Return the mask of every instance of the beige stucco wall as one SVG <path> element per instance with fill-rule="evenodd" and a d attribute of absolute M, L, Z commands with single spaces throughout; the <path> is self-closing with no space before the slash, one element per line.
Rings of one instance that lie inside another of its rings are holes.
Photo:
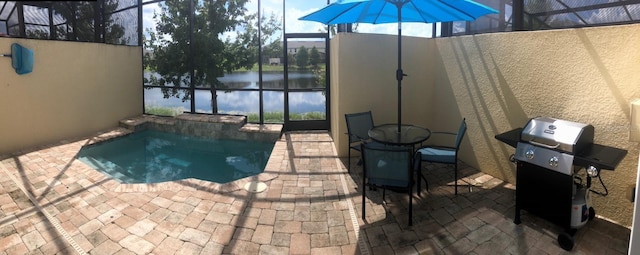
<path fill-rule="evenodd" d="M 592 124 L 595 128 L 595 142 L 628 150 L 628 154 L 615 171 L 604 171 L 602 175 L 609 191 L 609 197 L 592 196 L 597 214 L 627 226 L 631 225 L 633 205 L 628 199 L 628 188 L 635 183 L 638 158 L 638 143 L 629 141 L 630 102 L 640 97 L 640 25 L 625 25 L 594 28 L 555 30 L 547 31 L 499 33 L 436 39 L 404 38 L 403 49 L 405 71 L 411 75 L 405 78 L 403 90 L 403 122 L 423 125 L 434 130 L 455 130 L 461 118 L 466 117 L 469 128 L 461 150 L 461 160 L 482 171 L 515 184 L 515 166 L 507 160 L 514 149 L 496 140 L 495 135 L 525 125 L 528 119 L 538 116 L 546 116 Z M 339 103 L 332 106 L 332 132 L 340 155 L 346 155 L 347 149 L 345 132 L 344 113 L 372 110 L 376 123 L 395 122 L 396 108 L 394 80 L 395 60 L 395 36 L 357 34 L 340 34 L 332 40 L 332 99 Z M 595 188 L 600 188 L 596 181 Z"/>
<path fill-rule="evenodd" d="M 375 124 L 392 123 L 397 123 L 398 93 L 398 84 L 396 79 L 397 59 L 397 37 L 388 35 L 341 33 L 331 40 L 331 102 L 331 129 L 340 155 L 347 155 L 347 142 L 345 116 L 344 114 L 372 110 Z M 426 61 L 424 52 L 433 51 L 435 45 L 421 38 L 409 37 L 403 37 L 403 49 L 409 49 L 403 51 L 402 65 L 404 73 L 409 75 L 402 80 L 402 122 L 410 121 L 415 124 L 427 125 L 431 123 L 432 110 L 430 103 L 433 99 L 435 61 Z M 417 55 L 411 49 L 419 49 Z"/>
<path fill-rule="evenodd" d="M 0 155 L 68 139 L 91 134 L 97 131 L 117 126 L 119 120 L 142 113 L 143 98 L 141 85 L 142 77 L 141 47 L 106 45 L 107 44 L 4 38 L 0 38 L 0 53 L 9 53 L 11 44 L 15 42 L 34 51 L 34 65 L 32 74 L 17 75 L 12 67 L 10 58 L 0 58 L 0 114 L 1 118 L 0 131 Z"/>

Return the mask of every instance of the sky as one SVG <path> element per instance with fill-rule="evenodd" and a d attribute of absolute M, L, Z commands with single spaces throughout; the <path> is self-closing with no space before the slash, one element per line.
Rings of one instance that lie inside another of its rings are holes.
<path fill-rule="evenodd" d="M 323 30 L 325 26 L 317 22 L 297 20 L 303 16 L 312 13 L 327 5 L 327 0 L 261 0 L 262 15 L 267 16 L 272 13 L 281 18 L 283 14 L 283 7 L 287 9 L 285 20 L 286 33 L 314 33 Z M 580 13 L 583 18 L 589 23 L 614 22 L 614 21 L 623 22 L 628 20 L 629 10 L 634 14 L 640 5 L 627 5 L 627 12 L 623 7 L 606 8 Z M 432 37 L 432 24 L 414 23 L 404 23 L 402 26 L 402 36 Z M 397 35 L 397 24 L 380 24 L 376 25 L 368 24 L 358 24 L 355 32 L 364 33 L 388 34 Z M 159 10 L 157 4 L 145 5 L 143 10 L 144 28 L 153 27 L 154 22 L 152 18 L 154 9 Z M 575 15 L 567 14 L 562 15 L 556 15 L 548 18 L 547 22 L 553 22 L 553 19 L 578 21 Z M 247 4 L 247 8 L 250 13 L 256 13 L 258 9 L 258 0 L 250 0 Z M 510 17 L 511 15 L 509 6 L 505 6 L 506 17 Z M 454 31 L 457 30 L 458 23 L 454 23 Z M 332 3 L 338 0 L 329 0 Z"/>
<path fill-rule="evenodd" d="M 278 17 L 282 17 L 283 13 L 283 7 L 286 7 L 285 28 L 287 33 L 315 33 L 323 30 L 326 26 L 318 22 L 297 20 L 301 17 L 318 10 L 327 5 L 327 0 L 261 0 L 262 16 L 268 16 L 274 14 Z M 397 32 L 397 24 L 380 24 L 376 25 L 368 24 L 358 24 L 355 32 L 364 33 L 391 34 L 396 36 Z M 408 24 L 404 23 L 402 27 L 402 34 L 406 36 L 431 37 L 431 33 L 432 29 L 430 24 L 422 24 L 418 23 Z M 145 5 L 143 12 L 143 22 L 145 28 L 151 28 L 155 23 L 153 20 L 153 10 L 160 10 L 157 4 Z M 249 0 L 246 7 L 250 13 L 256 13 L 258 9 L 258 0 Z M 335 0 L 330 1 L 335 3 Z"/>
<path fill-rule="evenodd" d="M 318 10 L 327 5 L 327 0 L 261 0 L 261 6 L 264 16 L 274 12 L 278 17 L 282 17 L 283 3 L 286 10 L 285 25 L 286 33 L 311 33 L 320 31 L 325 26 L 320 23 L 311 21 L 302 21 L 297 19 Z M 357 32 L 364 33 L 391 34 L 397 34 L 397 24 L 380 24 L 376 25 L 368 24 L 358 24 Z M 423 37 L 431 37 L 431 25 L 427 24 L 403 24 L 402 30 L 403 35 Z M 249 12 L 256 12 L 258 0 L 251 0 L 247 5 Z M 335 0 L 331 0 L 330 2 L 335 2 Z"/>

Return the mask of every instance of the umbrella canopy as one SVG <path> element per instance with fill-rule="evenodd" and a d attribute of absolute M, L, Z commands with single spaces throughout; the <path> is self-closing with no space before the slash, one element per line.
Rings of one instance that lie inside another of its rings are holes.
<path fill-rule="evenodd" d="M 299 18 L 301 20 L 317 21 L 328 25 L 350 23 L 363 23 L 378 24 L 402 22 L 416 22 L 427 23 L 461 21 L 471 21 L 488 14 L 497 13 L 497 11 L 486 6 L 470 0 L 339 0 L 315 12 Z M 399 12 L 402 16 L 399 21 Z"/>
<path fill-rule="evenodd" d="M 406 74 L 402 72 L 401 49 L 401 36 L 402 38 L 401 25 L 402 22 L 416 22 L 427 23 L 461 21 L 471 21 L 488 14 L 498 14 L 496 10 L 471 0 L 339 0 L 315 12 L 299 18 L 301 20 L 316 21 L 329 25 L 351 23 L 369 23 L 373 24 L 398 23 L 398 67 L 396 71 L 396 79 L 398 83 L 398 134 L 401 130 L 401 81 Z"/>

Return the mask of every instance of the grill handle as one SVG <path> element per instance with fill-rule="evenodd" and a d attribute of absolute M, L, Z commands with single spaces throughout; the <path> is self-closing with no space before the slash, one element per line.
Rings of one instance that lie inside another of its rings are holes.
<path fill-rule="evenodd" d="M 559 143 L 555 145 L 549 145 L 542 143 L 536 142 L 532 140 L 531 140 L 528 142 L 534 145 L 550 149 L 557 149 L 560 145 Z"/>

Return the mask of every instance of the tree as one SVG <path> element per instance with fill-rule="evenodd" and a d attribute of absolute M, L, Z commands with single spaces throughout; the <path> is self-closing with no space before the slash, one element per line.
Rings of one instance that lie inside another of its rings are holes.
<path fill-rule="evenodd" d="M 160 3 L 162 12 L 154 14 L 154 19 L 158 20 L 156 24 L 156 32 L 148 30 L 149 38 L 145 43 L 145 48 L 153 52 L 153 58 L 145 57 L 145 66 L 158 73 L 158 77 L 153 76 L 148 80 L 148 84 L 161 86 L 165 98 L 172 97 L 182 97 L 183 101 L 191 99 L 189 93 L 180 93 L 179 88 L 192 86 L 199 87 L 209 87 L 211 92 L 211 104 L 213 113 L 218 113 L 217 100 L 217 90 L 225 87 L 217 78 L 240 68 L 251 68 L 257 61 L 258 47 L 257 14 L 248 14 L 245 6 L 248 0 L 211 0 L 197 1 L 193 0 L 194 9 L 192 22 L 193 29 L 192 36 L 190 32 L 190 1 L 166 1 Z M 263 17 L 263 39 L 268 38 L 279 30 L 278 22 L 273 14 L 268 20 Z M 236 31 L 234 35 L 230 33 L 223 37 L 224 33 Z M 189 48 L 193 46 L 193 53 Z"/>
<path fill-rule="evenodd" d="M 309 61 L 311 65 L 315 68 L 317 68 L 319 63 L 320 63 L 320 55 L 318 50 L 314 45 L 310 53 L 310 61 Z"/>
<path fill-rule="evenodd" d="M 298 50 L 298 51 L 295 57 L 296 59 L 296 65 L 300 68 L 304 69 L 308 65 L 309 59 L 309 53 L 307 49 L 303 46 L 301 46 Z"/>
<path fill-rule="evenodd" d="M 55 36 L 77 41 L 84 41 L 99 42 L 103 40 L 107 43 L 118 44 L 127 44 L 131 38 L 124 38 L 125 32 L 123 26 L 117 23 L 117 19 L 112 14 L 118 7 L 118 0 L 104 0 L 104 28 L 99 20 L 103 17 L 96 17 L 96 10 L 101 2 L 83 1 L 53 1 L 52 7 L 55 13 L 60 15 L 66 20 L 66 24 L 69 28 L 68 31 L 64 29 L 64 26 L 56 26 Z M 104 35 L 102 34 L 101 29 L 104 29 Z"/>
<path fill-rule="evenodd" d="M 50 35 L 50 32 L 42 30 L 37 30 L 27 30 L 26 33 L 26 38 L 37 39 L 49 39 Z"/>
<path fill-rule="evenodd" d="M 294 59 L 294 55 L 289 52 L 287 54 L 287 61 L 289 65 L 291 65 L 295 63 Z"/>
<path fill-rule="evenodd" d="M 264 60 L 263 63 L 268 63 L 269 58 L 282 58 L 283 54 L 283 47 L 282 42 L 278 40 L 274 40 L 274 41 L 263 48 L 263 56 Z"/>
<path fill-rule="evenodd" d="M 273 13 L 268 17 L 263 17 L 261 22 L 262 30 L 261 29 L 262 36 L 261 41 L 264 46 L 262 54 L 263 58 L 268 62 L 269 58 L 281 58 L 283 55 L 283 46 L 279 36 L 274 36 L 279 32 L 281 28 L 281 24 L 279 19 Z M 258 27 L 257 23 L 253 26 Z"/>

